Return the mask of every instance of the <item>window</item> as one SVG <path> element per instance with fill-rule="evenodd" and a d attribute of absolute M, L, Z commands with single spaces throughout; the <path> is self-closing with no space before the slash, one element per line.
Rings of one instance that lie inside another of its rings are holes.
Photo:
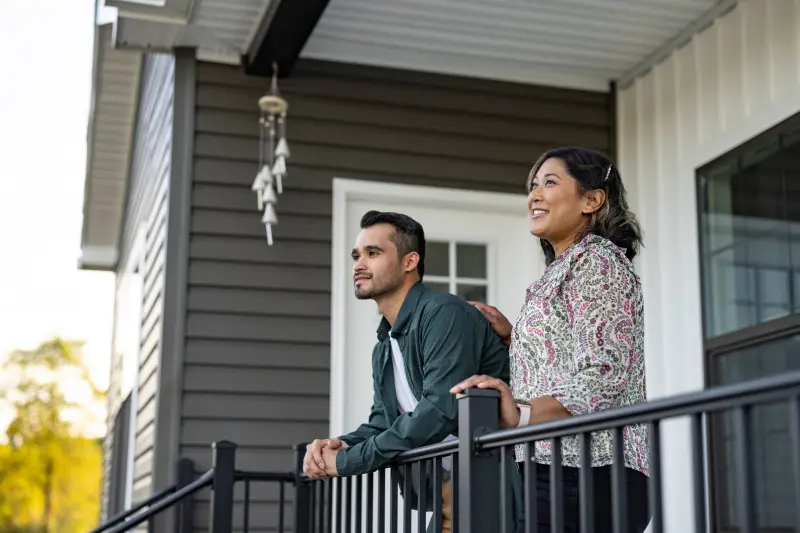
<path fill-rule="evenodd" d="M 428 288 L 458 295 L 467 300 L 486 302 L 491 298 L 488 268 L 488 253 L 486 244 L 469 243 L 452 241 L 427 241 L 426 246 L 424 283 Z"/>
<path fill-rule="evenodd" d="M 725 385 L 800 369 L 800 118 L 799 114 L 698 171 L 700 240 L 705 348 L 708 386 Z M 753 414 L 753 454 L 757 519 L 761 530 L 793 528 L 795 517 L 795 490 L 790 470 L 790 443 L 788 431 L 788 405 L 775 404 L 755 408 Z M 718 528 L 724 531 L 739 529 L 735 495 L 734 440 L 737 432 L 728 413 L 712 418 L 711 449 L 715 517 Z"/>

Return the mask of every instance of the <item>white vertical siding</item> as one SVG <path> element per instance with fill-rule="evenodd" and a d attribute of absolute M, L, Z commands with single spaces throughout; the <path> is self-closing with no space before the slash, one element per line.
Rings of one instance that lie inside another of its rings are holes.
<path fill-rule="evenodd" d="M 745 0 L 644 76 L 619 94 L 618 110 L 619 164 L 629 191 L 631 204 L 641 219 L 645 235 L 645 248 L 637 264 L 643 279 L 646 303 L 646 351 L 650 399 L 700 389 L 704 384 L 701 320 L 701 300 L 695 186 L 695 169 L 800 111 L 800 0 Z M 669 441 L 664 443 L 666 515 L 668 531 L 693 531 L 689 474 L 690 457 L 688 425 L 674 425 L 661 431 Z"/>

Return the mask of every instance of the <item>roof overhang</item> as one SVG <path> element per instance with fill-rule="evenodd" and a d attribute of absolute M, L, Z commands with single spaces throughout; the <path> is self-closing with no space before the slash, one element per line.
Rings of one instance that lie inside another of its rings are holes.
<path fill-rule="evenodd" d="M 114 270 L 117 264 L 138 106 L 143 52 L 170 52 L 179 47 L 195 48 L 199 59 L 239 65 L 261 27 L 261 22 L 274 0 L 97 0 L 91 100 L 87 137 L 87 160 L 84 198 L 80 269 Z"/>
<path fill-rule="evenodd" d="M 272 0 L 97 0 L 101 7 L 114 8 L 110 23 L 96 27 L 92 100 L 89 124 L 81 268 L 116 269 L 139 94 L 139 82 L 143 51 L 171 51 L 178 47 L 194 47 L 201 60 L 241 65 L 248 74 L 271 75 L 273 60 L 279 64 L 279 74 L 287 75 L 298 56 L 317 59 L 498 80 L 607 92 L 611 81 L 624 86 L 647 71 L 737 4 L 737 0 L 575 0 L 556 2 L 548 0 L 404 0 L 400 2 L 378 2 L 366 0 Z"/>
<path fill-rule="evenodd" d="M 81 268 L 106 270 L 115 268 L 117 262 L 118 244 L 124 207 L 127 179 L 139 92 L 142 57 L 139 52 L 114 48 L 111 41 L 113 27 L 110 23 L 96 27 L 94 42 L 94 55 L 93 76 L 87 142 L 87 158 L 81 246 L 82 254 L 78 264 Z"/>

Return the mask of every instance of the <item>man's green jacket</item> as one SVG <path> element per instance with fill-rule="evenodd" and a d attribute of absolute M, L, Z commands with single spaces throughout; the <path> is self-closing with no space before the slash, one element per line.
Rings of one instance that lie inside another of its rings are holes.
<path fill-rule="evenodd" d="M 384 318 L 377 331 L 378 341 L 373 350 L 372 361 L 374 396 L 372 409 L 368 421 L 353 432 L 339 437 L 349 445 L 339 452 L 336 459 L 337 472 L 342 477 L 374 471 L 404 451 L 443 441 L 449 434 L 457 434 L 457 399 L 449 391 L 454 385 L 475 374 L 485 374 L 509 381 L 509 358 L 507 349 L 480 311 L 457 296 L 426 289 L 420 281 L 410 289 L 392 328 Z M 402 352 L 407 379 L 418 404 L 414 411 L 399 415 L 389 334 L 390 329 Z"/>

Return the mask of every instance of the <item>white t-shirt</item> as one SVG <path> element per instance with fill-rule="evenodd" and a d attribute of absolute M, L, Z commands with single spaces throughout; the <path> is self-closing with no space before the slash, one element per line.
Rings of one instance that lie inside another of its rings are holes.
<path fill-rule="evenodd" d="M 392 357 L 396 395 L 400 413 L 413 412 L 419 402 L 415 397 L 410 387 L 405 370 L 403 357 L 399 345 L 394 337 L 392 337 L 390 331 L 389 336 L 392 349 Z M 443 469 L 451 471 L 452 460 L 450 456 L 442 458 Z M 457 440 L 457 436 L 453 435 L 448 435 L 443 441 Z"/>

